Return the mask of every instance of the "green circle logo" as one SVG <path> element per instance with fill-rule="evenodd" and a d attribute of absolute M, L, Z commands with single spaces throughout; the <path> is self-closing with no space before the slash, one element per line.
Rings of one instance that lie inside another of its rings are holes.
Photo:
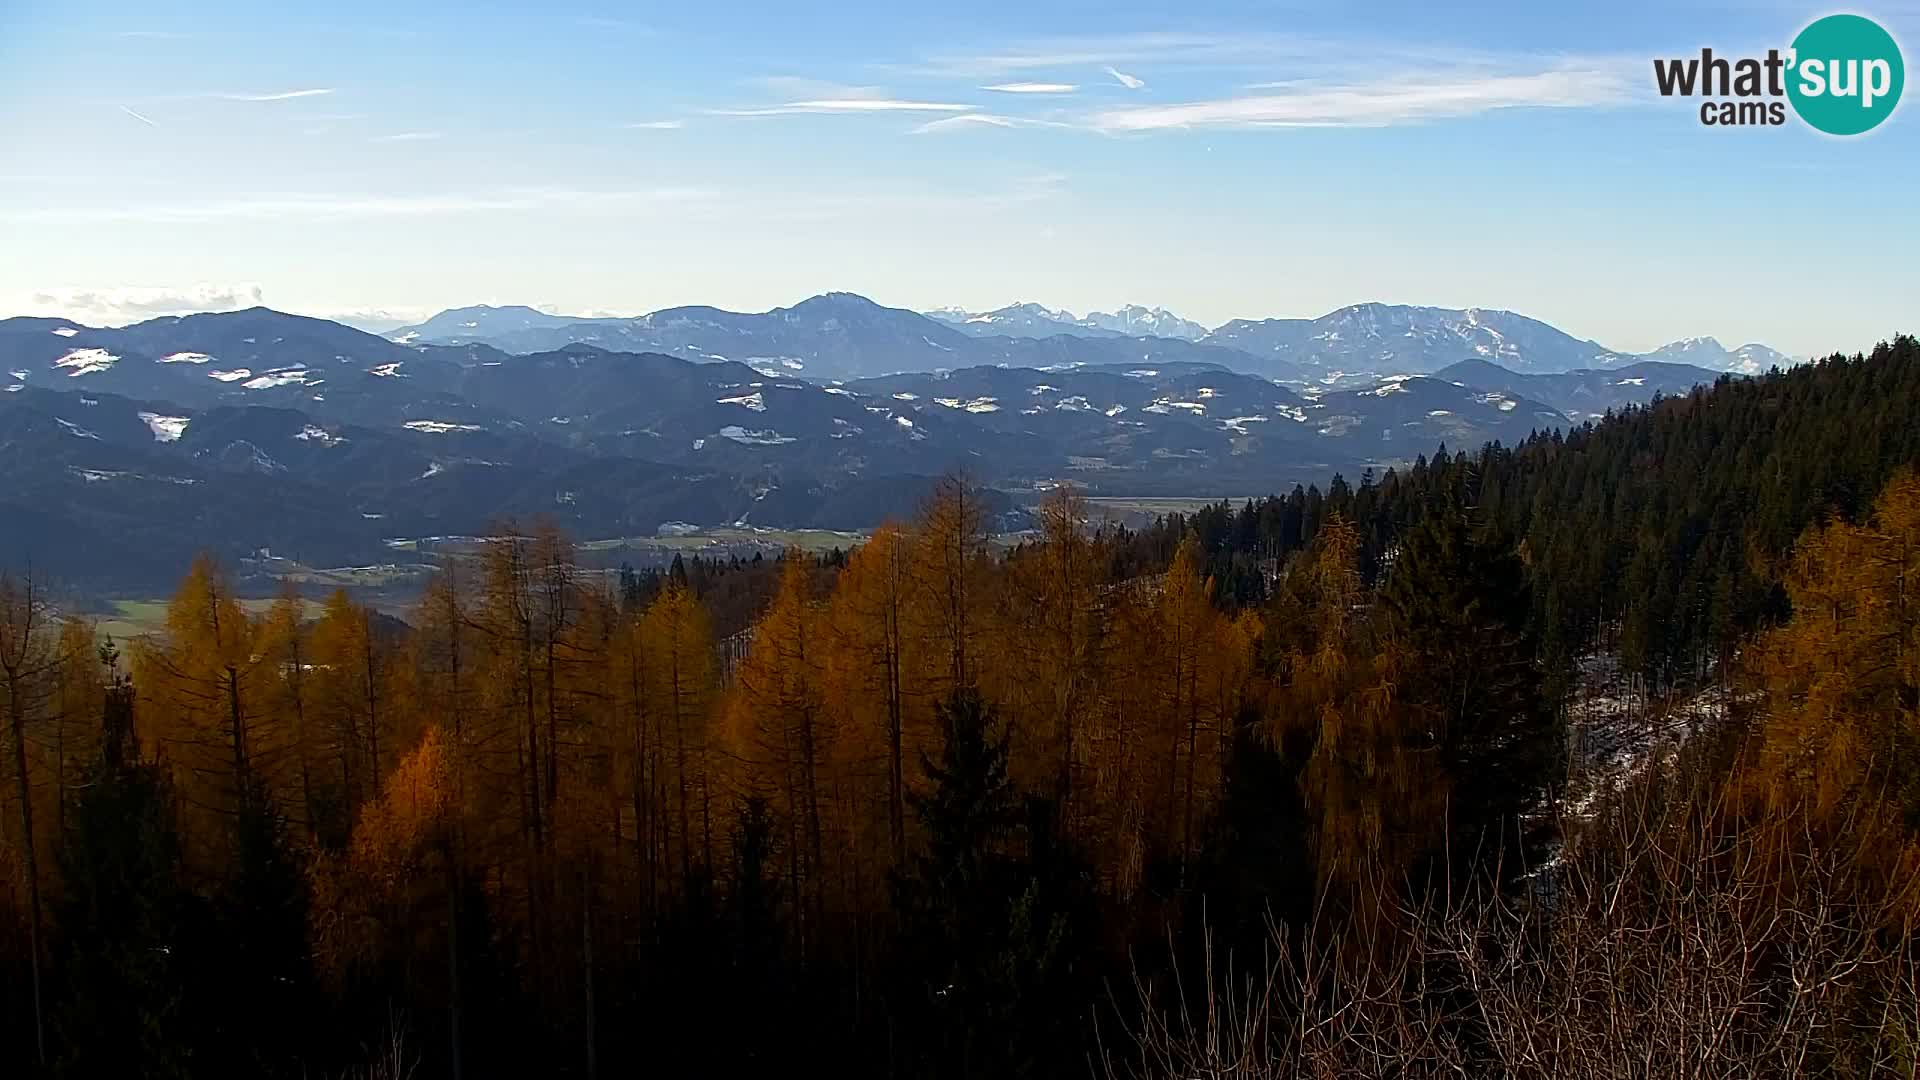
<path fill-rule="evenodd" d="M 1904 67 L 1900 50 L 1891 35 L 1874 21 L 1858 15 L 1838 14 L 1820 18 L 1803 29 L 1793 41 L 1789 59 L 1787 94 L 1796 112 L 1807 124 L 1829 135 L 1846 136 L 1861 134 L 1881 124 L 1895 109 L 1904 85 Z"/>

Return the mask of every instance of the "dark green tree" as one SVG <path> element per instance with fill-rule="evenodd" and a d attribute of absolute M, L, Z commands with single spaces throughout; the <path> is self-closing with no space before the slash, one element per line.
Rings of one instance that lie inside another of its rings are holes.
<path fill-rule="evenodd" d="M 1563 760 L 1561 724 L 1542 694 L 1542 668 L 1531 624 L 1529 595 L 1523 566 L 1508 545 L 1486 528 L 1476 528 L 1470 512 L 1450 490 L 1438 493 L 1403 542 L 1381 588 L 1380 623 L 1400 706 L 1411 713 L 1402 730 L 1435 753 L 1450 787 L 1447 854 L 1454 868 L 1500 866 L 1509 877 L 1525 868 L 1523 841 L 1529 840 L 1526 818 L 1558 783 Z"/>
<path fill-rule="evenodd" d="M 58 955 L 64 985 L 55 1020 L 59 1046 L 58 1072 L 66 1076 L 184 1077 L 195 1075 L 195 1059 L 184 1021 L 182 927 L 188 900 L 179 880 L 181 848 L 164 768 L 141 760 L 133 736 L 133 689 L 117 677 L 106 693 L 104 738 L 100 755 L 69 811 L 60 854 L 63 888 L 55 913 L 63 934 Z"/>

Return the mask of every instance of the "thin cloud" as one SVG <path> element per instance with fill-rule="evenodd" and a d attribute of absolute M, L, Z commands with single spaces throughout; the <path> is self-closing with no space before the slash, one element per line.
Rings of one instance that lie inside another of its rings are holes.
<path fill-rule="evenodd" d="M 967 104 L 876 98 L 846 98 L 790 102 L 770 107 L 739 109 L 709 110 L 714 115 L 753 117 L 804 114 L 839 114 L 881 112 L 920 112 L 953 113 L 966 112 L 976 108 Z"/>
<path fill-rule="evenodd" d="M 1052 128 L 1075 129 L 1083 126 L 1078 124 L 1027 117 L 1017 117 L 998 114 L 970 112 L 930 121 L 911 130 L 910 134 L 933 134 L 963 130 L 989 128 L 1007 129 L 1020 128 Z"/>
<path fill-rule="evenodd" d="M 1016 94 L 1061 94 L 1072 93 L 1078 89 L 1077 84 L 1038 82 L 1012 82 L 984 86 L 980 89 L 987 91 Z"/>
<path fill-rule="evenodd" d="M 127 115 L 148 126 L 157 128 L 161 126 L 152 119 L 126 105 L 122 104 L 118 108 Z"/>
<path fill-rule="evenodd" d="M 1014 118 L 994 114 L 968 113 L 927 122 L 912 130 L 911 134 L 923 134 L 936 133 L 964 127 L 975 127 L 986 126 L 1004 128 L 1012 128 L 1020 125 Z"/>
<path fill-rule="evenodd" d="M 1117 133 L 1189 128 L 1336 127 L 1376 127 L 1468 116 L 1506 108 L 1583 108 L 1620 104 L 1633 98 L 1633 81 L 1620 66 L 1600 64 L 1526 73 L 1465 72 L 1437 75 L 1412 75 L 1370 83 L 1289 85 L 1285 92 L 1256 94 L 1176 104 L 1114 108 L 1092 114 L 1089 123 L 1098 131 Z"/>
<path fill-rule="evenodd" d="M 43 289 L 12 299 L 10 310 L 38 316 L 70 319 L 86 325 L 121 325 L 156 317 L 206 311 L 234 311 L 263 304 L 262 287 L 256 283 L 200 283 L 186 286 L 126 286 Z"/>
<path fill-rule="evenodd" d="M 1120 71 L 1110 65 L 1103 68 L 1105 73 L 1111 77 L 1122 86 L 1128 89 L 1139 89 L 1145 86 L 1144 81 L 1132 75 Z"/>
<path fill-rule="evenodd" d="M 388 143 L 434 141 L 445 137 L 445 133 L 436 131 L 409 131 L 372 136 L 371 141 Z"/>
<path fill-rule="evenodd" d="M 924 74 L 963 77 L 1078 67 L 1102 67 L 1127 63 L 1176 64 L 1202 64 L 1243 63 L 1285 55 L 1299 55 L 1312 50 L 1299 37 L 1274 35 L 1147 32 L 1043 39 L 994 52 L 934 56 L 916 69 Z"/>
<path fill-rule="evenodd" d="M 212 96 L 220 100 L 240 102 L 271 102 L 330 95 L 336 91 L 332 88 L 308 88 L 277 92 L 218 94 Z"/>
<path fill-rule="evenodd" d="M 115 36 L 122 38 L 135 39 L 168 40 L 178 40 L 184 38 L 188 35 L 170 31 L 142 30 L 129 30 L 117 32 Z"/>
<path fill-rule="evenodd" d="M 1495 59 L 1486 55 L 1456 48 L 1381 39 L 1357 39 L 1288 33 L 1145 32 L 1045 38 L 990 51 L 967 54 L 932 54 L 917 64 L 888 66 L 889 70 L 929 77 L 979 78 L 1078 68 L 1102 69 L 1143 67 L 1190 70 L 1240 70 L 1263 74 L 1282 68 L 1291 76 L 1303 72 L 1324 74 L 1362 62 L 1386 69 Z"/>
<path fill-rule="evenodd" d="M 634 130 L 679 130 L 685 126 L 684 121 L 678 120 L 656 120 L 654 121 L 631 122 L 620 125 L 622 128 Z"/>

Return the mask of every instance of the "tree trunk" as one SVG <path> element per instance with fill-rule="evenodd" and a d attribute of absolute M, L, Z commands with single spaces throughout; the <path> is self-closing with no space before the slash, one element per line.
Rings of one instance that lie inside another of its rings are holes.
<path fill-rule="evenodd" d="M 38 879 L 30 789 L 24 746 L 24 705 L 19 678 L 8 677 L 9 728 L 12 741 L 29 900 L 29 951 L 37 1061 L 43 1068 L 46 1062 L 40 959 L 41 898 Z"/>

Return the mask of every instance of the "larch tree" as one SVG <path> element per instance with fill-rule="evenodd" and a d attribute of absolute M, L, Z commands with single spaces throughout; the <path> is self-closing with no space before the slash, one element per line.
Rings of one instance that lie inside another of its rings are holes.
<path fill-rule="evenodd" d="M 262 651 L 259 629 L 235 596 L 229 579 L 211 556 L 198 557 L 168 606 L 164 638 L 141 641 L 134 657 L 134 680 L 146 701 L 189 812 L 184 831 L 191 862 L 218 863 L 237 853 L 234 825 L 243 809 L 265 791 L 277 762 L 273 718 L 267 706 L 274 669 L 270 655 Z"/>
<path fill-rule="evenodd" d="M 686 585 L 674 581 L 661 591 L 644 615 L 643 640 L 657 688 L 657 731 L 665 763 L 661 784 L 670 795 L 674 824 L 670 842 L 678 857 L 683 889 L 690 889 L 713 870 L 713 802 L 716 795 L 712 713 L 717 691 L 714 644 L 707 615 Z"/>
<path fill-rule="evenodd" d="M 788 878 L 817 915 L 822 903 L 825 846 L 822 802 L 829 780 L 826 772 L 834 751 L 835 726 L 827 713 L 822 675 L 826 661 L 823 605 L 813 596 L 812 559 L 794 550 L 783 556 L 780 584 L 771 605 L 756 627 L 752 647 L 738 670 L 727 723 L 731 757 L 743 764 L 745 797 L 774 797 L 778 816 L 788 823 Z"/>
<path fill-rule="evenodd" d="M 1774 820 L 1799 824 L 1797 830 L 1822 842 L 1852 831 L 1876 830 L 1883 839 L 1871 846 L 1867 858 L 1884 873 L 1912 881 L 1920 867 L 1920 793 L 1920 474 L 1904 469 L 1887 484 L 1866 520 L 1816 526 L 1797 544 L 1784 572 L 1793 617 L 1758 638 L 1748 665 L 1758 676 L 1767 704 L 1752 751 L 1757 766 L 1747 776 L 1757 802 Z M 1920 911 L 1920 896 L 1907 896 L 1908 904 Z"/>
<path fill-rule="evenodd" d="M 1106 605 L 1105 568 L 1109 559 L 1101 538 L 1088 533 L 1086 502 L 1070 488 L 1062 486 L 1039 506 L 1039 540 L 1009 567 L 1010 601 L 1005 630 L 1009 640 L 1005 658 L 1025 702 L 1045 785 L 1058 804 L 1058 818 L 1064 829 L 1073 834 L 1080 809 L 1075 798 L 1077 781 L 1087 766 L 1088 725 L 1104 672 L 1111 613 Z"/>
<path fill-rule="evenodd" d="M 962 475 L 943 476 L 922 513 L 916 532 L 914 579 L 918 632 L 924 642 L 937 697 L 977 681 L 978 639 L 982 630 L 980 613 L 985 601 L 986 553 L 986 514 L 981 491 Z"/>
<path fill-rule="evenodd" d="M 20 581 L 0 575 L 0 692 L 4 697 L 7 746 L 19 827 L 17 840 L 28 899 L 28 945 L 36 1060 L 45 1066 L 47 1057 L 42 981 L 42 901 L 33 806 L 34 799 L 27 746 L 29 726 L 48 719 L 49 700 L 61 664 L 60 641 L 52 631 L 50 607 L 31 575 Z"/>
<path fill-rule="evenodd" d="M 906 824 L 907 764 L 920 745 L 921 733 L 913 728 L 914 639 L 911 629 L 913 594 L 912 538 L 898 527 L 882 526 L 853 552 L 832 596 L 826 617 L 833 647 L 828 662 L 829 693 L 835 698 L 832 707 L 847 720 L 849 745 L 858 746 L 866 735 L 877 740 L 883 749 L 887 838 L 893 867 L 904 865 L 907 841 Z"/>

